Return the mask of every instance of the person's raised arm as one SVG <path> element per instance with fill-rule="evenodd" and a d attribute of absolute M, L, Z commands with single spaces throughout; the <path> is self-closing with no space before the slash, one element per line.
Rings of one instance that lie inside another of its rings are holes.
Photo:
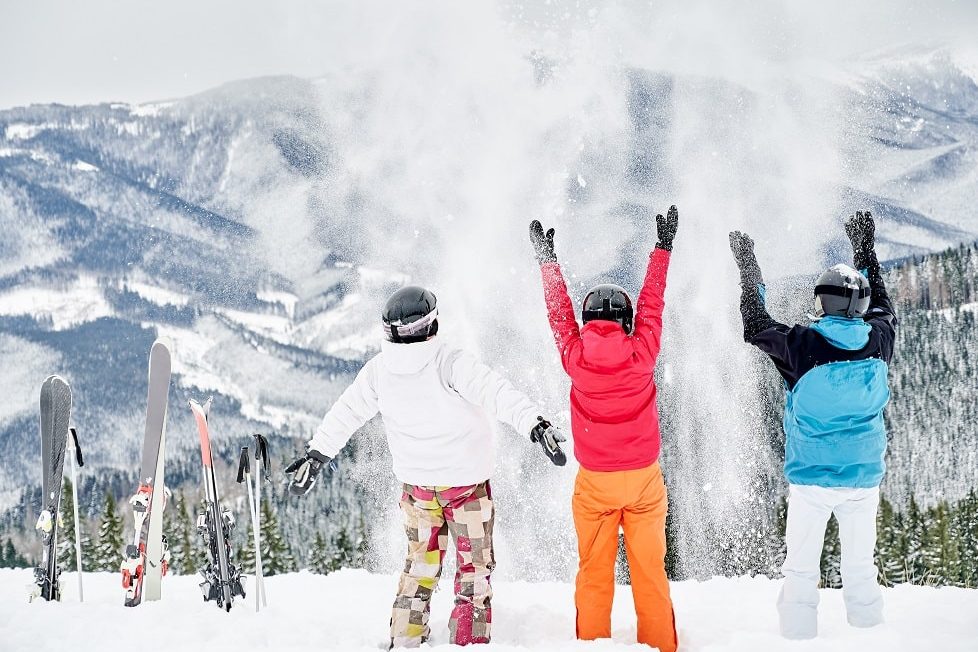
<path fill-rule="evenodd" d="M 656 221 L 658 241 L 650 255 L 643 285 L 637 300 L 633 335 L 636 341 L 644 344 L 654 363 L 660 348 L 662 328 L 662 318 L 664 307 L 664 296 L 673 241 L 678 229 L 678 210 L 674 205 L 669 208 L 666 217 L 657 214 Z"/>
<path fill-rule="evenodd" d="M 870 305 L 864 317 L 867 322 L 879 329 L 884 338 L 885 357 L 888 362 L 892 355 L 897 323 L 895 310 L 886 290 L 875 248 L 875 223 L 870 212 L 857 212 L 846 221 L 845 228 L 854 252 L 854 266 L 868 278 L 871 287 Z"/>
<path fill-rule="evenodd" d="M 580 342 L 580 331 L 576 319 L 572 303 L 554 251 L 554 228 L 544 231 L 539 220 L 533 220 L 530 225 L 530 240 L 533 245 L 537 261 L 540 265 L 545 299 L 550 324 L 563 365 L 566 370 L 569 353 L 572 347 Z"/>
<path fill-rule="evenodd" d="M 730 246 L 740 272 L 741 294 L 740 307 L 744 328 L 744 341 L 756 346 L 769 355 L 778 359 L 785 359 L 787 351 L 786 349 L 787 337 L 790 327 L 773 319 L 765 308 L 765 287 L 760 268 L 754 253 L 754 242 L 746 233 L 735 231 L 729 234 Z"/>

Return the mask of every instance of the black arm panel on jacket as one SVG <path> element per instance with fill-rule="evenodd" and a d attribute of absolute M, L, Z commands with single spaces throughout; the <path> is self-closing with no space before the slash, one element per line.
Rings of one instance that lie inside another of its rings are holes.
<path fill-rule="evenodd" d="M 751 342 L 757 333 L 782 324 L 774 320 L 767 311 L 762 295 L 762 285 L 742 284 L 742 290 L 740 306 L 744 327 L 744 342 Z"/>
<path fill-rule="evenodd" d="M 888 363 L 893 359 L 896 329 L 898 322 L 892 302 L 888 296 L 875 250 L 871 250 L 867 255 L 861 257 L 857 257 L 854 261 L 858 269 L 866 274 L 871 288 L 870 306 L 864 318 L 878 334 L 880 338 L 881 354 L 882 359 Z"/>

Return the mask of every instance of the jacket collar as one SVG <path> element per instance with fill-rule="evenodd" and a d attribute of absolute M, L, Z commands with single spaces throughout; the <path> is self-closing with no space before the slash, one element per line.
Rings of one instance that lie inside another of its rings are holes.
<path fill-rule="evenodd" d="M 842 349 L 854 351 L 862 349 L 868 343 L 871 326 L 861 318 L 850 318 L 835 316 L 825 316 L 810 326 L 811 328 L 820 334 L 832 345 Z"/>
<path fill-rule="evenodd" d="M 442 346 L 440 338 L 436 336 L 427 341 L 410 343 L 394 343 L 387 341 L 381 341 L 381 347 L 384 365 L 391 373 L 404 375 L 417 373 L 433 360 Z"/>
<path fill-rule="evenodd" d="M 617 322 L 602 320 L 593 320 L 583 326 L 581 333 L 584 355 L 584 359 L 589 363 L 601 366 L 611 366 L 619 364 L 628 359 L 632 352 L 628 336 Z"/>

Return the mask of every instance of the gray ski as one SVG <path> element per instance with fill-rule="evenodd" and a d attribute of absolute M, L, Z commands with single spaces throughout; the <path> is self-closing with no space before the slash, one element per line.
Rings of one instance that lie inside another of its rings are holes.
<path fill-rule="evenodd" d="M 163 511 L 165 504 L 164 465 L 164 448 L 168 398 L 171 372 L 171 358 L 169 342 L 162 338 L 155 340 L 150 352 L 147 409 L 139 484 L 136 494 L 129 501 L 133 508 L 135 528 L 132 543 L 127 546 L 122 568 L 126 606 L 136 606 L 144 600 L 159 600 L 161 595 L 161 578 L 166 572 L 169 556 L 162 530 Z"/>
<path fill-rule="evenodd" d="M 50 376 L 42 383 L 40 395 L 40 429 L 42 460 L 42 486 L 43 496 L 42 509 L 36 527 L 41 535 L 43 546 L 41 566 L 35 569 L 35 579 L 37 586 L 33 595 L 48 600 L 60 600 L 59 569 L 57 565 L 57 540 L 65 454 L 68 439 L 71 404 L 71 391 L 67 382 L 59 376 Z"/>

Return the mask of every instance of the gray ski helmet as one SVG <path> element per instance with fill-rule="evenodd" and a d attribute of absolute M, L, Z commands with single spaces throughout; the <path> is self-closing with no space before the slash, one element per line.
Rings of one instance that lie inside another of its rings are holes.
<path fill-rule="evenodd" d="M 631 334 L 633 323 L 633 312 L 632 303 L 626 291 L 618 285 L 610 284 L 602 284 L 590 289 L 584 300 L 582 310 L 582 320 L 585 324 L 593 320 L 603 320 L 619 322 L 626 334 Z"/>
<path fill-rule="evenodd" d="M 407 286 L 396 291 L 385 304 L 382 315 L 385 333 L 388 341 L 396 343 L 409 343 L 425 341 L 434 336 L 438 331 L 437 310 L 437 300 L 434 294 L 427 289 L 417 286 Z"/>
<path fill-rule="evenodd" d="M 827 316 L 837 316 L 851 318 L 858 318 L 864 316 L 869 307 L 871 290 L 869 283 L 865 276 L 848 265 L 839 264 L 832 267 L 820 276 L 814 289 L 815 299 L 815 317 L 820 318 Z"/>

